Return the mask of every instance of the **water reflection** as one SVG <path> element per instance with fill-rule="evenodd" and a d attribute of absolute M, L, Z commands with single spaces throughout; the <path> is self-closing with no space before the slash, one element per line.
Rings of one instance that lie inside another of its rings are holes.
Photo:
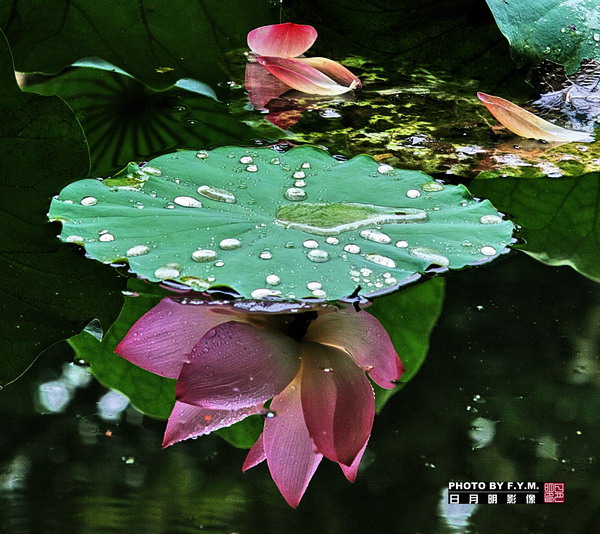
<path fill-rule="evenodd" d="M 597 310 L 600 293 L 597 285 L 567 268 L 549 268 L 522 254 L 484 269 L 449 276 L 445 311 L 433 335 L 430 354 L 419 375 L 404 390 L 391 399 L 375 423 L 373 435 L 357 482 L 353 485 L 340 478 L 335 465 L 324 465 L 313 481 L 298 511 L 289 510 L 262 465 L 244 474 L 239 471 L 246 453 L 231 447 L 214 435 L 160 449 L 164 421 L 136 418 L 130 406 L 121 411 L 121 421 L 104 421 L 96 404 L 108 394 L 96 382 L 73 390 L 72 399 L 60 414 L 42 415 L 35 412 L 31 391 L 36 397 L 39 385 L 63 376 L 64 353 L 40 360 L 23 379 L 0 394 L 0 411 L 3 423 L 0 444 L 0 531 L 15 533 L 202 533 L 364 533 L 397 532 L 402 534 L 459 532 L 512 534 L 516 532 L 553 534 L 596 532 L 599 506 L 597 444 L 600 437 L 600 396 L 596 372 L 574 383 L 572 362 L 582 357 L 582 347 L 597 347 L 600 331 Z M 566 505 L 480 505 L 475 509 L 447 505 L 445 489 L 450 480 L 497 480 L 566 482 Z M 587 348 L 587 366 L 598 365 L 598 352 Z"/>

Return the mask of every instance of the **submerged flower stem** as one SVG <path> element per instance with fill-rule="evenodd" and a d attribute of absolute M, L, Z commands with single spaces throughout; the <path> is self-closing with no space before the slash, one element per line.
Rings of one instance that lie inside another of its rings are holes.
<path fill-rule="evenodd" d="M 302 340 L 306 333 L 310 325 L 317 317 L 317 312 L 312 311 L 310 312 L 302 313 L 294 317 L 294 319 L 289 326 L 287 331 L 287 335 L 294 339 L 298 341 Z"/>

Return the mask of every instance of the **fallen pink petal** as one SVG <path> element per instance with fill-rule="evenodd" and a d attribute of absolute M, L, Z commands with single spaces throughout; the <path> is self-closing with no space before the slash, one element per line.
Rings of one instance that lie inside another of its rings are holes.
<path fill-rule="evenodd" d="M 330 59 L 319 57 L 311 58 L 299 57 L 310 48 L 317 38 L 317 31 L 311 26 L 285 23 L 257 28 L 248 34 L 248 44 L 254 55 L 250 60 L 256 61 L 286 86 L 305 93 L 320 95 L 340 95 L 362 86 L 360 79 L 342 65 Z M 255 109 L 263 109 L 267 102 L 262 98 L 256 98 L 256 89 L 253 89 L 253 79 L 257 79 L 256 73 L 250 78 L 246 74 L 246 86 Z M 271 95 L 264 92 L 265 98 Z M 280 90 L 273 88 L 274 93 Z M 263 107 L 256 107 L 256 103 Z"/>
<path fill-rule="evenodd" d="M 348 480 L 354 481 L 371 432 L 375 412 L 374 393 L 367 376 L 385 388 L 392 388 L 403 374 L 403 367 L 385 330 L 372 315 L 351 308 L 323 313 L 310 312 L 297 314 L 233 313 L 226 308 L 185 304 L 166 298 L 137 321 L 116 349 L 117 353 L 141 367 L 177 378 L 177 401 L 167 424 L 163 446 L 209 433 L 264 411 L 264 404 L 270 402 L 263 432 L 248 454 L 242 470 L 250 469 L 265 460 L 274 482 L 290 506 L 297 507 L 323 456 L 338 463 Z"/>
<path fill-rule="evenodd" d="M 594 136 L 588 132 L 579 131 L 566 129 L 547 121 L 503 98 L 478 92 L 477 96 L 495 118 L 505 127 L 512 132 L 522 137 L 536 139 L 551 142 L 567 143 L 572 142 L 594 142 Z"/>

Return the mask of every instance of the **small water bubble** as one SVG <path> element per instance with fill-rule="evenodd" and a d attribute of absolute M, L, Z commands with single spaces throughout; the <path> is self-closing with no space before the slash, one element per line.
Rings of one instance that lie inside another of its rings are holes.
<path fill-rule="evenodd" d="M 422 185 L 422 190 L 428 192 L 435 192 L 444 190 L 444 185 L 436 181 L 432 181 Z"/>
<path fill-rule="evenodd" d="M 278 276 L 274 274 L 271 274 L 267 276 L 265 280 L 268 285 L 274 286 L 279 285 L 281 281 L 279 276 Z"/>
<path fill-rule="evenodd" d="M 386 256 L 381 255 L 377 254 L 366 254 L 365 259 L 374 263 L 390 268 L 396 268 L 396 262 L 392 259 Z"/>
<path fill-rule="evenodd" d="M 303 246 L 306 248 L 312 249 L 316 249 L 319 247 L 319 243 L 315 240 L 307 240 L 303 242 Z"/>
<path fill-rule="evenodd" d="M 121 459 L 125 464 L 130 465 L 134 464 L 135 462 L 135 457 L 131 456 L 122 456 Z"/>
<path fill-rule="evenodd" d="M 270 164 L 277 165 L 279 165 L 281 162 L 279 158 L 275 157 L 270 160 Z"/>
<path fill-rule="evenodd" d="M 240 163 L 245 164 L 249 164 L 253 163 L 253 158 L 250 156 L 244 156 L 239 159 Z"/>
<path fill-rule="evenodd" d="M 82 236 L 74 235 L 70 235 L 65 238 L 65 242 L 69 243 L 84 244 L 84 239 Z"/>
<path fill-rule="evenodd" d="M 313 291 L 318 290 L 322 288 L 322 284 L 320 282 L 316 281 L 312 281 L 312 282 L 307 283 L 307 288 L 311 291 Z"/>
<path fill-rule="evenodd" d="M 217 252 L 209 249 L 199 249 L 190 254 L 193 260 L 200 263 L 209 262 L 216 260 L 218 256 Z"/>
<path fill-rule="evenodd" d="M 181 271 L 181 267 L 175 263 L 169 263 L 162 267 L 156 269 L 154 273 L 155 277 L 161 279 L 169 279 L 176 278 L 180 275 Z"/>
<path fill-rule="evenodd" d="M 322 371 L 326 373 L 330 373 L 334 372 L 334 369 L 330 367 L 326 367 L 322 368 Z"/>
<path fill-rule="evenodd" d="M 296 180 L 294 183 L 295 187 L 305 187 L 306 185 L 306 181 L 304 180 Z"/>
<path fill-rule="evenodd" d="M 95 197 L 89 196 L 88 196 L 81 199 L 80 204 L 84 206 L 92 206 L 97 205 L 98 201 Z"/>
<path fill-rule="evenodd" d="M 224 189 L 219 188 L 207 185 L 199 186 L 197 190 L 200 195 L 201 195 L 207 198 L 221 202 L 230 203 L 236 203 L 237 200 L 234 194 Z"/>
<path fill-rule="evenodd" d="M 246 167 L 246 171 L 251 172 L 253 173 L 258 171 L 258 166 L 254 164 L 251 164 Z"/>
<path fill-rule="evenodd" d="M 391 242 L 391 237 L 384 233 L 376 230 L 368 229 L 360 231 L 360 236 L 368 240 L 378 243 L 387 244 Z"/>
<path fill-rule="evenodd" d="M 175 208 L 175 204 L 171 202 L 167 202 L 164 207 L 167 209 L 173 209 Z"/>
<path fill-rule="evenodd" d="M 498 224 L 502 223 L 502 218 L 496 215 L 485 215 L 480 218 L 480 222 L 483 224 Z"/>
<path fill-rule="evenodd" d="M 355 244 L 348 244 L 344 246 L 344 251 L 352 254 L 356 254 L 360 253 L 361 250 L 359 246 Z"/>
<path fill-rule="evenodd" d="M 329 261 L 329 255 L 326 251 L 319 249 L 313 249 L 308 252 L 307 257 L 310 261 L 317 263 L 321 263 Z"/>
<path fill-rule="evenodd" d="M 594 33 L 593 36 L 593 40 L 597 42 L 600 42 L 600 34 L 596 33 Z"/>
<path fill-rule="evenodd" d="M 388 285 L 393 285 L 397 283 L 397 279 L 393 277 L 389 277 L 384 279 L 384 283 Z"/>
<path fill-rule="evenodd" d="M 268 260 L 272 259 L 273 256 L 271 252 L 267 250 L 263 250 L 259 255 L 259 258 L 264 260 Z"/>
<path fill-rule="evenodd" d="M 374 273 L 373 272 L 371 269 L 364 267 L 360 269 L 360 274 L 361 274 L 366 277 L 367 277 Z"/>
<path fill-rule="evenodd" d="M 329 236 L 331 237 L 327 237 L 325 241 L 329 244 L 332 245 L 338 245 L 340 241 L 339 240 L 339 239 L 333 236 Z"/>
<path fill-rule="evenodd" d="M 219 260 L 214 263 L 215 268 L 216 267 L 223 267 L 225 263 L 223 262 L 225 261 Z"/>
<path fill-rule="evenodd" d="M 409 198 L 413 199 L 417 198 L 421 196 L 421 194 L 418 190 L 414 189 L 411 189 L 406 192 L 406 196 Z"/>
<path fill-rule="evenodd" d="M 403 240 L 400 240 L 395 243 L 395 245 L 396 247 L 401 248 L 407 248 L 409 245 L 407 241 Z"/>
<path fill-rule="evenodd" d="M 199 121 L 195 119 L 188 118 L 183 121 L 186 126 L 197 126 L 199 123 Z"/>
<path fill-rule="evenodd" d="M 285 248 L 291 249 L 289 248 L 295 248 L 295 246 L 294 242 L 290 241 L 289 241 L 284 244 Z"/>
<path fill-rule="evenodd" d="M 147 246 L 143 245 L 135 245 L 127 250 L 126 254 L 128 257 L 132 257 L 141 256 L 147 254 L 150 250 L 151 249 Z"/>
<path fill-rule="evenodd" d="M 219 247 L 224 250 L 231 250 L 239 248 L 241 244 L 240 240 L 233 238 L 226 238 L 228 239 L 224 239 L 219 243 Z"/>
<path fill-rule="evenodd" d="M 378 173 L 382 174 L 386 174 L 391 172 L 395 169 L 391 166 L 386 164 L 382 164 L 378 166 L 377 171 Z"/>
<path fill-rule="evenodd" d="M 311 166 L 310 162 L 304 162 L 301 164 L 301 168 L 303 169 L 307 169 L 311 168 Z"/>
<path fill-rule="evenodd" d="M 110 242 L 115 240 L 115 236 L 112 234 L 108 232 L 105 232 L 100 235 L 98 239 L 102 242 Z"/>
<path fill-rule="evenodd" d="M 497 254 L 497 253 L 496 249 L 490 246 L 485 246 L 480 249 L 480 251 L 481 253 L 486 256 L 493 256 Z"/>
<path fill-rule="evenodd" d="M 287 200 L 294 201 L 300 201 L 305 200 L 307 196 L 306 192 L 302 189 L 298 188 L 289 188 L 285 191 L 284 196 Z"/>
<path fill-rule="evenodd" d="M 293 178 L 296 179 L 303 179 L 307 176 L 306 175 L 304 171 L 296 171 L 295 173 L 294 171 Z"/>
<path fill-rule="evenodd" d="M 184 207 L 202 208 L 202 203 L 198 200 L 192 197 L 188 196 L 178 196 L 173 199 L 173 202 L 178 205 Z"/>
<path fill-rule="evenodd" d="M 197 158 L 201 159 L 205 159 L 209 157 L 209 156 L 208 152 L 204 151 L 198 151 L 195 155 Z"/>

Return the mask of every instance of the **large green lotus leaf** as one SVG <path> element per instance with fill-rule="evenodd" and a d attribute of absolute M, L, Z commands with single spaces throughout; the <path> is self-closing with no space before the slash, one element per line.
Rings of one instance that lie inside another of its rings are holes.
<path fill-rule="evenodd" d="M 49 197 L 77 177 L 87 174 L 89 166 L 87 145 L 81 128 L 68 106 L 60 99 L 21 93 L 16 83 L 10 50 L 4 36 L 0 33 L 0 183 L 0 211 L 3 217 L 0 232 L 0 355 L 0 387 L 17 379 L 47 347 L 80 331 L 90 319 L 100 318 L 102 325 L 110 324 L 117 314 L 120 306 L 120 290 L 124 285 L 124 278 L 106 268 L 93 264 L 69 247 L 59 244 L 55 237 L 56 228 L 49 226 L 45 215 Z"/>
<path fill-rule="evenodd" d="M 515 178 L 493 179 L 479 179 L 474 181 L 471 186 L 472 193 L 490 198 L 499 209 L 512 215 L 515 223 L 521 227 L 521 235 L 525 242 L 517 247 L 540 261 L 549 265 L 568 265 L 593 280 L 600 282 L 600 222 L 598 216 L 600 212 L 600 173 L 592 173 L 576 177 L 566 177 L 558 179 L 523 179 Z"/>
<path fill-rule="evenodd" d="M 444 292 L 445 282 L 443 278 L 435 278 L 425 283 L 416 285 L 398 293 L 377 300 L 365 310 L 376 317 L 388 332 L 396 350 L 404 365 L 405 371 L 398 386 L 390 390 L 381 388 L 375 385 L 377 411 L 381 409 L 390 397 L 401 389 L 416 375 L 423 363 L 428 353 L 430 335 L 440 315 L 444 299 Z"/>
<path fill-rule="evenodd" d="M 216 101 L 206 94 L 206 90 L 197 83 L 179 81 L 177 85 L 163 91 L 153 91 L 122 71 L 111 71 L 104 68 L 75 67 L 58 76 L 26 88 L 41 94 L 60 96 L 70 105 L 82 125 L 89 143 L 92 161 L 92 175 L 99 176 L 115 172 L 126 161 L 138 160 L 150 154 L 162 153 L 180 147 L 211 146 L 238 143 L 247 143 L 252 136 L 250 129 L 232 117 L 225 104 Z"/>
<path fill-rule="evenodd" d="M 114 353 L 114 349 L 140 317 L 159 302 L 166 292 L 136 279 L 129 279 L 128 290 L 122 310 L 116 321 L 101 339 L 86 330 L 67 340 L 75 352 L 75 359 L 87 362 L 94 377 L 103 385 L 120 392 L 129 398 L 132 405 L 145 414 L 161 418 L 167 418 L 175 402 L 175 380 L 158 376 L 140 368 Z"/>
<path fill-rule="evenodd" d="M 520 60 L 534 66 L 545 60 L 551 60 L 565 66 L 568 74 L 577 70 L 582 59 L 600 59 L 600 12 L 597 1 L 573 0 L 523 0 L 506 2 L 506 0 L 486 0 L 501 31 L 507 38 L 516 57 Z"/>
<path fill-rule="evenodd" d="M 40 3 L 36 0 L 17 0 L 0 4 L 0 24 L 13 48 L 17 71 L 54 73 L 82 58 L 99 57 L 129 72 L 143 83 L 155 88 L 167 88 L 182 78 L 193 78 L 214 86 L 228 79 L 220 61 L 223 52 L 232 48 L 245 46 L 247 32 L 258 26 L 275 22 L 272 17 L 274 9 L 270 3 L 262 0 L 224 0 L 217 2 L 207 0 L 158 2 L 146 0 L 121 0 L 109 4 L 84 0 L 58 0 Z"/>
<path fill-rule="evenodd" d="M 61 240 L 83 244 L 91 257 L 108 264 L 126 259 L 135 273 L 151 281 L 174 280 L 199 290 L 226 285 L 246 298 L 282 297 L 288 300 L 309 297 L 334 300 L 356 293 L 360 286 L 363 294 L 382 294 L 394 290 L 433 265 L 457 269 L 495 258 L 509 245 L 514 225 L 502 219 L 488 201 L 477 202 L 463 186 L 445 186 L 422 173 L 394 169 L 363 155 L 343 162 L 314 147 L 299 147 L 280 154 L 267 148 L 222 147 L 209 152 L 181 151 L 155 158 L 141 169 L 133 164 L 121 175 L 105 181 L 83 180 L 66 187 L 52 202 L 49 218 L 63 222 Z"/>

